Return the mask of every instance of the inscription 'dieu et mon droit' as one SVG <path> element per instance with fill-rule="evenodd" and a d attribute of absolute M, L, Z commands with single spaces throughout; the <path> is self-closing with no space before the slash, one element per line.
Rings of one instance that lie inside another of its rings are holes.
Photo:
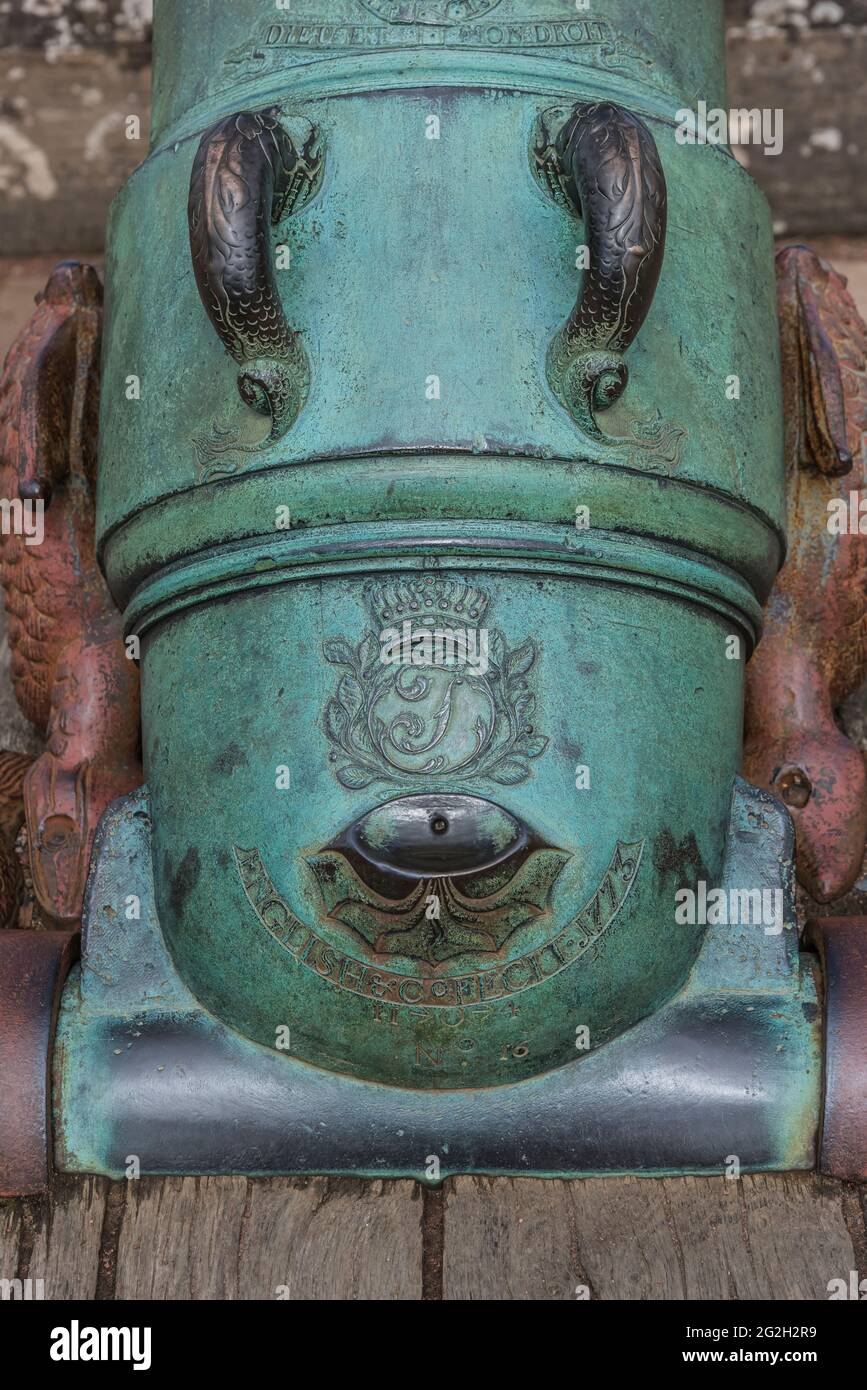
<path fill-rule="evenodd" d="M 560 12 L 540 20 L 537 6 L 526 0 L 347 0 L 339 7 L 308 0 L 310 13 L 302 13 L 303 0 L 283 18 L 262 21 L 253 37 L 227 56 L 226 63 L 256 72 L 307 60 L 312 52 L 320 51 L 323 57 L 336 51 L 373 52 L 390 49 L 431 47 L 460 49 L 519 50 L 617 70 L 623 69 L 647 81 L 654 64 L 635 39 L 618 32 L 608 18 L 598 12 L 582 17 L 564 0 Z M 330 13 L 313 13 L 316 8 Z"/>

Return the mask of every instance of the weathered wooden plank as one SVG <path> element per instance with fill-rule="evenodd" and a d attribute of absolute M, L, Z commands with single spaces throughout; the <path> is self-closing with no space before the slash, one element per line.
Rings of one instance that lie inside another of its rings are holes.
<path fill-rule="evenodd" d="M 253 1184 L 240 1265 L 240 1298 L 278 1297 L 285 1299 L 418 1300 L 422 1291 L 422 1194 L 413 1182 L 368 1182 L 319 1178 L 302 1185 L 288 1181 Z"/>
<path fill-rule="evenodd" d="M 417 1299 L 421 1291 L 421 1205 L 410 1182 L 374 1183 L 279 1179 L 260 1181 L 232 1177 L 197 1179 L 146 1179 L 130 1183 L 119 1237 L 115 1294 L 118 1299 Z"/>
<path fill-rule="evenodd" d="M 238 1298 L 238 1251 L 247 1196 L 247 1180 L 241 1177 L 146 1179 L 129 1182 L 118 1246 L 115 1296 L 119 1299 L 183 1300 L 188 1299 L 220 1300 Z"/>
<path fill-rule="evenodd" d="M 568 1182 L 533 1179 L 512 1180 L 466 1177 L 450 1180 L 445 1189 L 443 1295 L 446 1300 L 561 1300 L 576 1296 L 576 1288 L 587 1282 L 580 1260 L 575 1226 L 576 1208 Z"/>
<path fill-rule="evenodd" d="M 99 1275 L 99 1257 L 108 1183 L 106 1179 L 90 1176 L 84 1178 L 59 1176 L 55 1180 L 51 1200 L 37 1206 L 36 1227 L 27 1263 L 27 1273 L 31 1280 L 43 1280 L 45 1298 L 51 1300 L 92 1300 L 96 1294 Z"/>
<path fill-rule="evenodd" d="M 664 1182 L 652 1180 L 614 1179 L 572 1184 L 570 1189 L 575 1205 L 576 1236 L 591 1298 L 599 1299 L 650 1300 L 683 1299 L 688 1282 L 676 1224 L 670 1219 L 671 1199 Z M 725 1292 L 721 1290 L 714 1296 L 725 1297 Z"/>
<path fill-rule="evenodd" d="M 845 1217 L 842 1185 L 819 1177 L 759 1175 L 745 1183 L 745 1240 L 756 1278 L 748 1285 L 759 1290 L 754 1294 L 738 1293 L 737 1297 L 761 1297 L 807 1299 L 827 1299 L 829 1280 L 848 1277 L 850 1271 L 858 1269 L 858 1258 Z"/>
<path fill-rule="evenodd" d="M 0 1297 L 14 1297 L 14 1290 L 6 1284 L 11 1286 L 17 1277 L 19 1248 L 22 1214 L 22 1204 L 16 1201 L 7 1200 L 0 1202 L 0 1281 L 5 1281 L 2 1286 L 3 1292 Z"/>
<path fill-rule="evenodd" d="M 536 1180 L 495 1181 L 461 1178 L 448 1185 L 445 1222 L 444 1295 L 447 1299 L 564 1299 L 580 1297 L 585 1287 L 590 1298 L 629 1300 L 825 1299 L 829 1280 L 857 1268 L 857 1256 L 844 1214 L 842 1185 L 806 1175 L 757 1175 L 732 1183 L 722 1177 L 656 1180 L 623 1178 L 552 1184 Z"/>
<path fill-rule="evenodd" d="M 446 1185 L 443 1297 L 454 1300 L 550 1300 L 588 1297 L 603 1300 L 826 1300 L 830 1280 L 864 1276 L 867 1251 L 861 1204 L 854 1189 L 809 1175 L 760 1175 L 729 1183 L 723 1177 L 650 1180 L 623 1178 L 573 1182 L 460 1178 Z M 112 1185 L 104 1179 L 60 1177 L 50 1204 L 4 1202 L 0 1208 L 0 1279 L 44 1279 L 47 1299 L 105 1297 L 158 1299 L 417 1300 L 422 1289 L 422 1193 L 413 1183 L 318 1179 L 166 1178 Z M 124 1202 L 114 1274 L 105 1204 Z"/>
<path fill-rule="evenodd" d="M 805 1174 L 759 1174 L 734 1182 L 721 1178 L 664 1180 L 663 1205 L 677 1246 L 681 1276 L 678 1297 L 690 1299 L 787 1299 L 806 1300 L 827 1298 L 828 1280 L 855 1267 L 856 1257 L 843 1208 L 843 1185 Z"/>

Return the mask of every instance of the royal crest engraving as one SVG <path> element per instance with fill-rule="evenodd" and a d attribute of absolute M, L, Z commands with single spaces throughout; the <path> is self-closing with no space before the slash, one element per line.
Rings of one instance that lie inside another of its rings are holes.
<path fill-rule="evenodd" d="M 440 25 L 464 23 L 480 18 L 498 6 L 502 0 L 359 0 L 363 7 L 387 24 L 405 24 Z"/>
<path fill-rule="evenodd" d="M 324 710 L 324 727 L 338 780 L 348 789 L 357 790 L 377 782 L 405 784 L 459 773 L 464 780 L 486 778 L 505 786 L 521 783 L 531 774 L 530 762 L 543 754 L 550 740 L 536 731 L 535 716 L 536 700 L 528 681 L 540 653 L 536 641 L 529 637 L 510 650 L 501 631 L 484 626 L 490 598 L 483 590 L 454 579 L 425 575 L 380 585 L 368 591 L 367 601 L 375 627 L 365 632 L 357 645 L 339 637 L 324 643 L 325 660 L 343 670 L 336 691 Z"/>

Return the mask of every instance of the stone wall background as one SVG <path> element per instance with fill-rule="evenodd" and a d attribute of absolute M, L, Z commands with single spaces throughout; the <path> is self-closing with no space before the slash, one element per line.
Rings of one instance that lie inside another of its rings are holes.
<path fill-rule="evenodd" d="M 107 206 L 115 191 L 145 155 L 149 120 L 151 0 L 0 0 L 0 255 L 26 256 L 76 251 L 94 254 L 102 249 Z M 748 150 L 746 163 L 771 200 L 780 236 L 867 235 L 867 0 L 724 0 L 729 30 L 730 95 L 732 107 L 783 109 L 786 145 L 778 158 Z M 130 113 L 141 117 L 142 139 L 127 140 L 124 123 Z"/>

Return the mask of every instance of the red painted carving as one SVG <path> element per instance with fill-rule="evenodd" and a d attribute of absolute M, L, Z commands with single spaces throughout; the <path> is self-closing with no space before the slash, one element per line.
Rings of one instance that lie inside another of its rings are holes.
<path fill-rule="evenodd" d="M 777 259 L 786 421 L 789 555 L 767 606 L 765 635 L 747 669 L 745 773 L 750 780 L 771 790 L 788 805 L 796 825 L 798 878 L 815 900 L 830 903 L 847 892 L 858 877 L 867 837 L 867 779 L 863 755 L 838 727 L 834 712 L 867 674 L 867 536 L 829 528 L 829 505 L 843 503 L 848 516 L 851 493 L 865 494 L 865 438 L 867 434 L 867 330 L 841 276 L 807 248 L 782 250 Z"/>
<path fill-rule="evenodd" d="M 0 929 L 18 926 L 18 913 L 23 891 L 22 873 L 15 847 L 15 840 L 24 820 L 24 778 L 33 761 L 30 756 L 0 749 Z"/>
<path fill-rule="evenodd" d="M 119 616 L 95 560 L 94 505 L 102 302 L 102 288 L 93 267 L 66 262 L 54 271 L 31 319 L 9 351 L 0 383 L 0 497 L 44 504 L 44 537 L 40 544 L 28 544 L 28 536 L 11 532 L 0 543 L 0 570 L 9 622 L 13 686 L 22 711 L 47 737 L 46 749 L 27 774 L 23 784 L 34 894 L 47 915 L 66 925 L 79 919 L 93 833 L 108 802 L 140 784 L 138 672 L 125 653 Z"/>

